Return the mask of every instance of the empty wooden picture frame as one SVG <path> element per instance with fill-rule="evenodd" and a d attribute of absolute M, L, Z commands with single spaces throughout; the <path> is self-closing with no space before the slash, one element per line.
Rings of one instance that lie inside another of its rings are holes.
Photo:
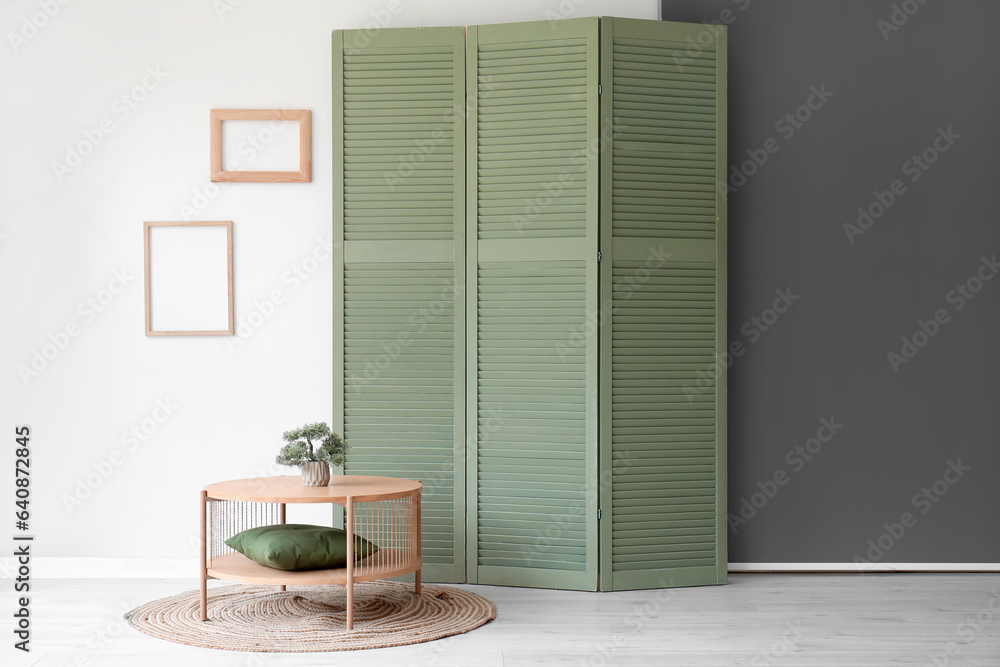
<path fill-rule="evenodd" d="M 258 110 L 214 109 L 210 111 L 211 121 L 210 142 L 211 182 L 263 182 L 268 183 L 291 182 L 311 182 L 311 112 L 307 110 L 262 109 Z M 272 124 L 278 122 L 297 122 L 299 126 L 299 171 L 255 171 L 225 170 L 223 163 L 223 121 L 268 121 Z"/>
<path fill-rule="evenodd" d="M 147 336 L 191 336 L 234 335 L 233 261 L 232 221 L 166 222 L 146 222 L 144 226 L 145 332 Z"/>

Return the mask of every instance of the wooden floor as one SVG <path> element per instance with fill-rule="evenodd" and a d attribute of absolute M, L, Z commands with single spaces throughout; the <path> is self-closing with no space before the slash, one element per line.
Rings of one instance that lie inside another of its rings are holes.
<path fill-rule="evenodd" d="M 1000 666 L 1000 574 L 896 574 L 836 575 L 732 574 L 727 586 L 619 593 L 591 593 L 480 586 L 462 586 L 490 598 L 498 607 L 498 619 L 471 633 L 421 645 L 356 652 L 309 654 L 246 654 L 195 648 L 154 639 L 131 628 L 121 620 L 122 612 L 143 602 L 198 587 L 195 580 L 73 580 L 38 582 L 32 599 L 33 651 L 29 655 L 12 649 L 9 629 L 0 652 L 0 664 L 39 667 L 201 667 L 253 667 L 274 665 L 433 666 L 611 665 L 744 666 L 772 665 L 856 667 L 902 665 Z M 10 593 L 4 596 L 3 627 L 10 628 Z"/>

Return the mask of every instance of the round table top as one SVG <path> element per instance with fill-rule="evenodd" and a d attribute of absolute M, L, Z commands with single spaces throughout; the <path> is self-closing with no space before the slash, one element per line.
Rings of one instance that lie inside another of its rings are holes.
<path fill-rule="evenodd" d="M 308 487 L 303 485 L 300 475 L 283 476 L 240 479 L 209 484 L 205 488 L 208 497 L 219 500 L 228 500 L 279 503 L 343 503 L 349 496 L 356 501 L 388 500 L 412 495 L 423 487 L 419 481 L 387 477 L 344 475 L 333 475 L 328 486 Z"/>

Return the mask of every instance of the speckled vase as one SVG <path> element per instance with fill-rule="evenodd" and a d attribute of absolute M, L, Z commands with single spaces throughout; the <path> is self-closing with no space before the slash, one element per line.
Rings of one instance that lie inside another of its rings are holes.
<path fill-rule="evenodd" d="M 302 482 L 304 486 L 311 487 L 327 486 L 330 480 L 330 471 L 328 463 L 324 461 L 312 461 L 304 464 L 301 472 Z"/>

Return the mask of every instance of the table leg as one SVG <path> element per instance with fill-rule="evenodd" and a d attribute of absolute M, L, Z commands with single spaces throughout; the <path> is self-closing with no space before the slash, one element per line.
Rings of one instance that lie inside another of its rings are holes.
<path fill-rule="evenodd" d="M 286 524 L 286 503 L 279 503 L 279 524 Z M 279 585 L 278 590 L 283 592 L 287 590 L 286 585 Z"/>
<path fill-rule="evenodd" d="M 346 497 L 346 506 L 345 529 L 347 546 L 346 581 L 345 585 L 346 591 L 346 630 L 353 630 L 353 588 L 354 566 L 354 545 L 353 522 L 353 497 Z"/>
<path fill-rule="evenodd" d="M 207 509 L 207 492 L 202 490 L 200 494 L 200 522 L 201 526 L 200 543 L 200 621 L 208 621 L 207 610 L 207 519 L 206 515 Z"/>
<path fill-rule="evenodd" d="M 414 498 L 414 528 L 415 538 L 414 536 L 416 559 L 422 559 L 422 548 L 421 544 L 422 538 L 421 521 L 422 523 L 421 508 L 421 494 L 419 491 Z M 421 593 L 421 568 L 415 571 L 415 585 L 414 592 L 418 597 Z"/>

